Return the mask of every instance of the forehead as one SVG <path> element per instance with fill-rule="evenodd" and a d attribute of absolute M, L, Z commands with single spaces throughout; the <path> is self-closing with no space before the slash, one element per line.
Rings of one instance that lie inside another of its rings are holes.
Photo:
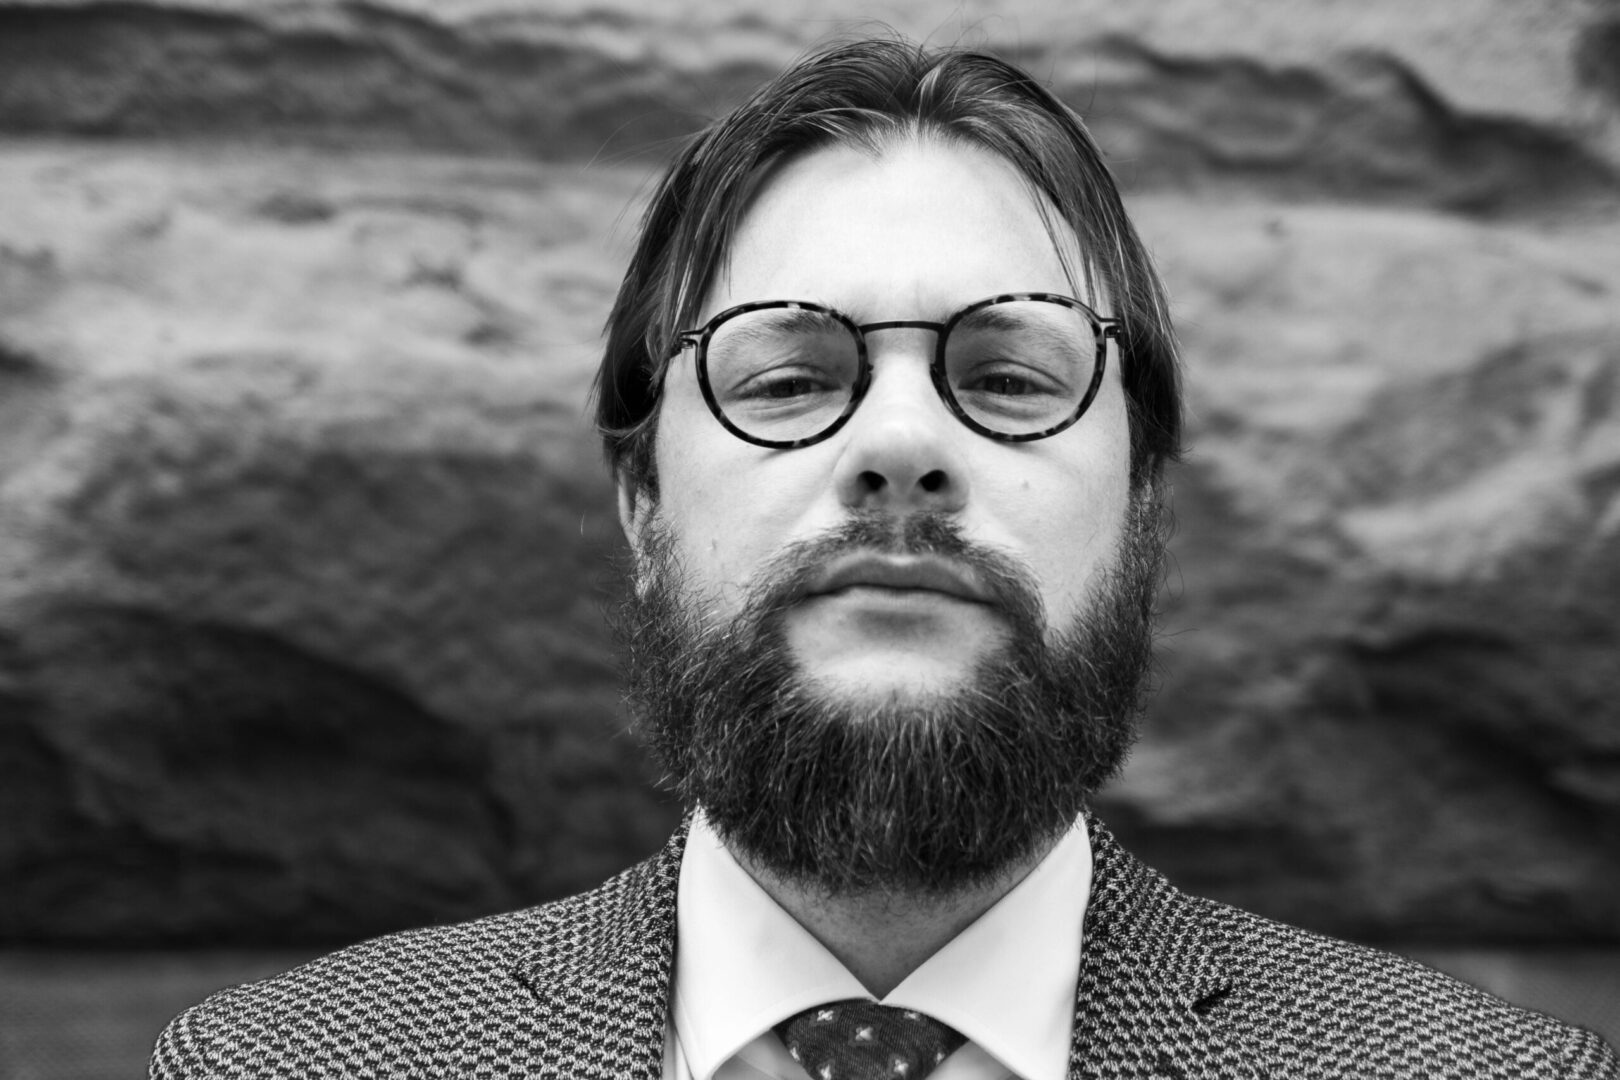
<path fill-rule="evenodd" d="M 805 299 L 830 304 L 859 318 L 940 318 L 964 304 L 1004 291 L 1074 292 L 1065 264 L 1078 267 L 1080 254 L 1072 232 L 1049 205 L 1043 216 L 1040 196 L 1009 162 L 977 146 L 925 138 L 902 140 L 878 152 L 842 145 L 816 150 L 781 163 L 763 178 L 740 222 L 727 260 L 703 304 L 704 319 L 733 304 L 764 299 Z"/>

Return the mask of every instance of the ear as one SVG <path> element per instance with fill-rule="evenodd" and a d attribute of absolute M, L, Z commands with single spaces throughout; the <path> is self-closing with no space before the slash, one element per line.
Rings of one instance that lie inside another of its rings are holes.
<path fill-rule="evenodd" d="M 622 530 L 638 565 L 642 559 L 644 530 L 648 524 L 652 513 L 652 503 L 644 487 L 635 484 L 620 470 L 615 483 L 619 518 Z"/>

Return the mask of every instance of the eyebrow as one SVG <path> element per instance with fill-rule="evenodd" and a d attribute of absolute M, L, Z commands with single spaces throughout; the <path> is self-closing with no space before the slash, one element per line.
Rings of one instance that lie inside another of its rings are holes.
<path fill-rule="evenodd" d="M 977 310 L 963 317 L 959 325 L 964 325 L 976 328 L 1001 330 L 1014 329 L 1023 329 L 1028 324 L 1028 320 L 1021 318 L 1006 310 L 1006 305 L 992 305 Z"/>
<path fill-rule="evenodd" d="M 1016 332 L 1032 336 L 1047 345 L 1060 347 L 1072 344 L 1072 339 L 1052 325 L 1049 320 L 1023 316 L 1006 309 L 1006 305 L 993 305 L 968 314 L 956 325 L 955 330 L 1006 332 Z"/>
<path fill-rule="evenodd" d="M 1048 326 L 1047 321 L 1020 315 L 1008 310 L 1009 304 L 996 304 L 979 309 L 965 316 L 958 325 L 965 326 L 975 329 L 1002 330 L 1024 330 L 1036 327 Z"/>
<path fill-rule="evenodd" d="M 824 329 L 831 323 L 836 323 L 835 319 L 827 313 L 800 308 L 761 309 L 752 313 L 754 317 L 751 321 L 763 326 L 767 325 L 774 330 L 785 330 L 794 331 L 812 329 Z"/>
<path fill-rule="evenodd" d="M 745 344 L 762 341 L 783 333 L 825 332 L 831 328 L 841 328 L 833 318 L 825 313 L 794 308 L 764 309 L 750 313 L 750 318 L 729 321 L 726 338 Z"/>

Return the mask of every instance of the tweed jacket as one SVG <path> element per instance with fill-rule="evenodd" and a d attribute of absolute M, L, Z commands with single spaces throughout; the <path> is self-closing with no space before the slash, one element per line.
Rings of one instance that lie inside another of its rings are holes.
<path fill-rule="evenodd" d="M 271 979 L 221 992 L 172 1021 L 157 1043 L 150 1076 L 167 1080 L 263 1077 L 336 1078 L 660 1078 L 675 940 L 676 887 L 685 828 L 659 854 L 584 895 L 480 921 L 397 934 L 355 946 Z M 1299 1078 L 1620 1078 L 1620 1062 L 1595 1034 L 1507 1004 L 1406 959 L 1287 927 L 1221 904 L 1185 895 L 1125 852 L 1104 827 L 1090 821 L 1094 860 L 1071 1049 L 1070 1076 L 1092 1080 L 1295 1080 Z"/>

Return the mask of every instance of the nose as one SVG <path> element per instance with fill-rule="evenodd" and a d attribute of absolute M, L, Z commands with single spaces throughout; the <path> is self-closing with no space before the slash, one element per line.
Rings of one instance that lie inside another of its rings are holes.
<path fill-rule="evenodd" d="M 935 389 L 930 374 L 926 342 L 920 340 L 915 348 L 874 357 L 872 385 L 843 432 L 843 447 L 835 466 L 834 481 L 839 500 L 850 509 L 880 510 L 898 514 L 919 511 L 955 512 L 966 506 L 968 480 L 963 443 L 973 435 L 951 415 Z"/>

